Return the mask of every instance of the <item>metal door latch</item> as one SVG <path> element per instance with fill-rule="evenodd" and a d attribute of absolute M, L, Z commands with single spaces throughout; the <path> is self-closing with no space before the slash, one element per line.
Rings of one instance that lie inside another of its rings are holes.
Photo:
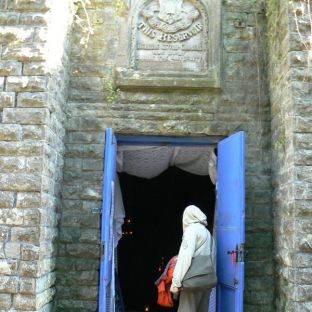
<path fill-rule="evenodd" d="M 248 253 L 246 249 L 244 244 L 240 244 L 239 248 L 237 243 L 235 250 L 229 251 L 226 253 L 232 255 L 232 261 L 235 262 L 245 262 L 245 259 Z"/>

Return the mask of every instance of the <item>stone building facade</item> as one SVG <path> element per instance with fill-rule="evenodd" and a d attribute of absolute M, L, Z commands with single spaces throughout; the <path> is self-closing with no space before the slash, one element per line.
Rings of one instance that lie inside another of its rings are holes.
<path fill-rule="evenodd" d="M 220 51 L 213 61 L 220 65 L 213 74 L 197 81 L 210 86 L 197 88 L 187 76 L 177 77 L 177 86 L 169 83 L 166 77 L 147 80 L 152 89 L 143 84 L 146 77 L 131 80 L 120 76 L 116 69 L 128 56 L 125 42 L 130 39 L 125 35 L 134 1 L 90 0 L 73 1 L 43 0 L 0 0 L 0 260 L 0 311 L 96 311 L 98 298 L 99 246 L 105 130 L 110 126 L 118 134 L 189 136 L 226 136 L 243 129 L 247 135 L 246 180 L 246 245 L 249 252 L 245 275 L 245 312 L 312 311 L 312 305 L 312 200 L 311 185 L 312 181 L 311 54 L 311 25 L 309 21 L 307 1 L 251 0 L 196 1 L 204 4 L 209 3 L 220 9 L 220 19 L 216 25 L 214 41 Z M 113 89 L 117 82 L 120 90 Z"/>

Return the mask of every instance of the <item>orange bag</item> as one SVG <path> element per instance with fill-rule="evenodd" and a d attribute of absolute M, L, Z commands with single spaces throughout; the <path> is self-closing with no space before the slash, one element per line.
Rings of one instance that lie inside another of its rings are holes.
<path fill-rule="evenodd" d="M 174 256 L 174 257 L 170 259 L 169 263 L 168 263 L 164 272 L 161 276 L 159 280 L 158 279 L 159 282 L 157 286 L 158 290 L 158 297 L 157 304 L 162 306 L 165 307 L 173 307 L 174 305 L 173 299 L 170 290 L 171 285 L 172 281 L 173 273 L 177 260 L 177 256 Z"/>

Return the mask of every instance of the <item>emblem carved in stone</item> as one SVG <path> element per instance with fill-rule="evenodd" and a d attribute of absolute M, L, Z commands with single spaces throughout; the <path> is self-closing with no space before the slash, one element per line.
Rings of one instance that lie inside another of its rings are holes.
<path fill-rule="evenodd" d="M 143 10 L 141 14 L 146 20 L 149 26 L 160 31 L 171 34 L 189 28 L 193 23 L 199 16 L 199 11 L 192 5 L 190 3 L 184 4 L 182 0 L 159 0 L 159 2 L 153 2 L 147 7 Z"/>

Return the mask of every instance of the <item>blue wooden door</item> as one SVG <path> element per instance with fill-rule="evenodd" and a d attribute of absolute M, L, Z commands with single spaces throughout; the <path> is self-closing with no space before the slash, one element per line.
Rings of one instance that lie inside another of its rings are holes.
<path fill-rule="evenodd" d="M 217 312 L 243 312 L 244 274 L 244 254 L 245 232 L 245 168 L 245 137 L 244 132 L 239 132 L 218 143 L 218 174 L 217 197 L 217 265 L 218 279 Z"/>
<path fill-rule="evenodd" d="M 106 130 L 105 154 L 104 161 L 104 170 L 103 193 L 102 215 L 101 226 L 101 237 L 100 274 L 99 297 L 99 312 L 114 311 L 114 294 L 115 290 L 114 279 L 114 242 L 113 227 L 114 205 L 114 194 L 116 174 L 116 166 L 117 144 L 116 139 L 111 128 Z"/>

